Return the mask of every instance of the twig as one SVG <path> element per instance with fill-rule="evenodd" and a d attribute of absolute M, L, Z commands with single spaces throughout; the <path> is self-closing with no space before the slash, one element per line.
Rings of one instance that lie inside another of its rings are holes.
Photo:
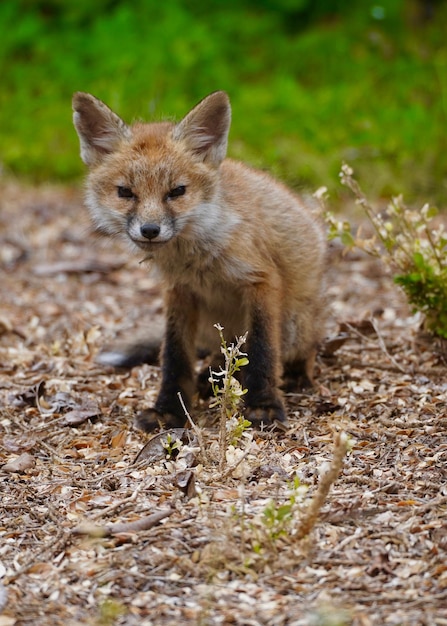
<path fill-rule="evenodd" d="M 41 439 L 36 441 L 36 443 L 46 450 L 48 453 L 52 455 L 53 459 L 55 459 L 59 462 L 63 463 L 65 461 L 64 460 L 52 446 Z"/>
<path fill-rule="evenodd" d="M 107 537 L 118 534 L 128 534 L 140 532 L 150 529 L 156 525 L 165 518 L 171 515 L 175 511 L 172 509 L 165 509 L 148 516 L 129 522 L 120 522 L 104 526 L 100 526 L 87 522 L 81 524 L 72 530 L 73 534 L 87 535 L 93 537 Z"/>
<path fill-rule="evenodd" d="M 223 402 L 220 407 L 219 428 L 219 466 L 220 472 L 223 472 L 225 467 L 226 461 L 227 439 L 227 413 L 226 406 Z M 224 382 L 224 388 L 228 388 L 227 387 L 226 379 Z M 225 379 L 228 377 L 225 375 Z"/>
<path fill-rule="evenodd" d="M 111 505 L 91 516 L 90 520 L 95 520 L 109 514 L 124 505 L 135 501 L 138 494 L 144 486 L 146 484 L 143 482 L 141 482 L 130 496 L 119 501 Z"/>
<path fill-rule="evenodd" d="M 378 339 L 379 345 L 381 349 L 387 357 L 399 371 L 403 373 L 408 373 L 394 358 L 388 351 L 385 344 L 384 340 L 379 330 L 376 320 L 372 316 L 370 320 Z"/>
<path fill-rule="evenodd" d="M 190 424 L 193 431 L 197 437 L 202 458 L 202 461 L 206 462 L 207 458 L 205 443 L 204 442 L 201 429 L 195 424 L 190 415 L 183 400 L 182 396 L 180 392 L 177 393 L 178 397 L 185 414 Z"/>
<path fill-rule="evenodd" d="M 323 506 L 332 485 L 338 477 L 342 469 L 345 455 L 349 448 L 348 439 L 345 433 L 337 433 L 335 440 L 335 445 L 334 454 L 331 465 L 328 471 L 322 476 L 316 492 L 312 499 L 310 504 L 305 514 L 301 520 L 297 533 L 295 537 L 299 540 L 307 536 L 314 526 L 318 518 L 320 511 Z"/>

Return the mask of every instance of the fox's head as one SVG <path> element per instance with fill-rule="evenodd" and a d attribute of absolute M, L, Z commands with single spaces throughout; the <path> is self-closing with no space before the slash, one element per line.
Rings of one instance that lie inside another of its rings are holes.
<path fill-rule="evenodd" d="M 87 203 L 96 229 L 100 234 L 122 236 L 150 253 L 178 236 L 188 239 L 192 237 L 200 215 L 204 215 L 217 200 L 219 181 L 219 166 L 225 157 L 231 117 L 230 103 L 226 93 L 218 91 L 205 98 L 177 124 L 168 122 L 128 125 L 105 104 L 90 94 L 78 92 L 73 96 L 74 124 L 80 139 L 82 161 L 89 167 L 87 190 Z"/>

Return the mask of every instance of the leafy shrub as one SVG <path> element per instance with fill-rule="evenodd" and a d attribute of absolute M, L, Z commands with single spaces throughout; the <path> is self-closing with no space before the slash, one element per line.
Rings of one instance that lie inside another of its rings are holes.
<path fill-rule="evenodd" d="M 326 217 L 330 227 L 330 238 L 339 237 L 348 248 L 356 247 L 382 260 L 392 268 L 395 282 L 401 286 L 414 310 L 424 313 L 426 328 L 435 335 L 447 339 L 447 236 L 443 224 L 433 227 L 433 219 L 438 212 L 427 204 L 419 211 L 412 210 L 405 205 L 401 196 L 393 198 L 386 211 L 382 213 L 375 210 L 368 201 L 353 175 L 353 170 L 347 165 L 343 165 L 341 175 L 341 182 L 350 189 L 373 227 L 375 235 L 367 240 L 359 228 L 355 234 L 349 222 L 340 222 L 329 212 Z"/>

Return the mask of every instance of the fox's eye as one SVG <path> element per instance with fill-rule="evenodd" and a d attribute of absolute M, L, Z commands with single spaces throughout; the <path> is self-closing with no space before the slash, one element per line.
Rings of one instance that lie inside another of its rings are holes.
<path fill-rule="evenodd" d="M 130 188 L 122 186 L 118 186 L 117 189 L 118 197 L 123 198 L 131 199 L 135 198 L 135 195 Z"/>
<path fill-rule="evenodd" d="M 186 190 L 186 186 L 182 185 L 172 189 L 168 192 L 167 197 L 169 199 L 173 199 L 181 196 L 185 194 Z"/>

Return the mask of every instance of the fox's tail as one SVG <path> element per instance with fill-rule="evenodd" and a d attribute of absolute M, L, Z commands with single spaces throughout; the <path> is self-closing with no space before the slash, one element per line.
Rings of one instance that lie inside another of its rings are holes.
<path fill-rule="evenodd" d="M 117 343 L 104 348 L 99 354 L 96 359 L 99 364 L 118 368 L 129 369 L 144 363 L 152 365 L 158 365 L 161 345 L 161 335 L 160 338 L 156 338 L 148 340 L 146 339 L 133 343 Z"/>

